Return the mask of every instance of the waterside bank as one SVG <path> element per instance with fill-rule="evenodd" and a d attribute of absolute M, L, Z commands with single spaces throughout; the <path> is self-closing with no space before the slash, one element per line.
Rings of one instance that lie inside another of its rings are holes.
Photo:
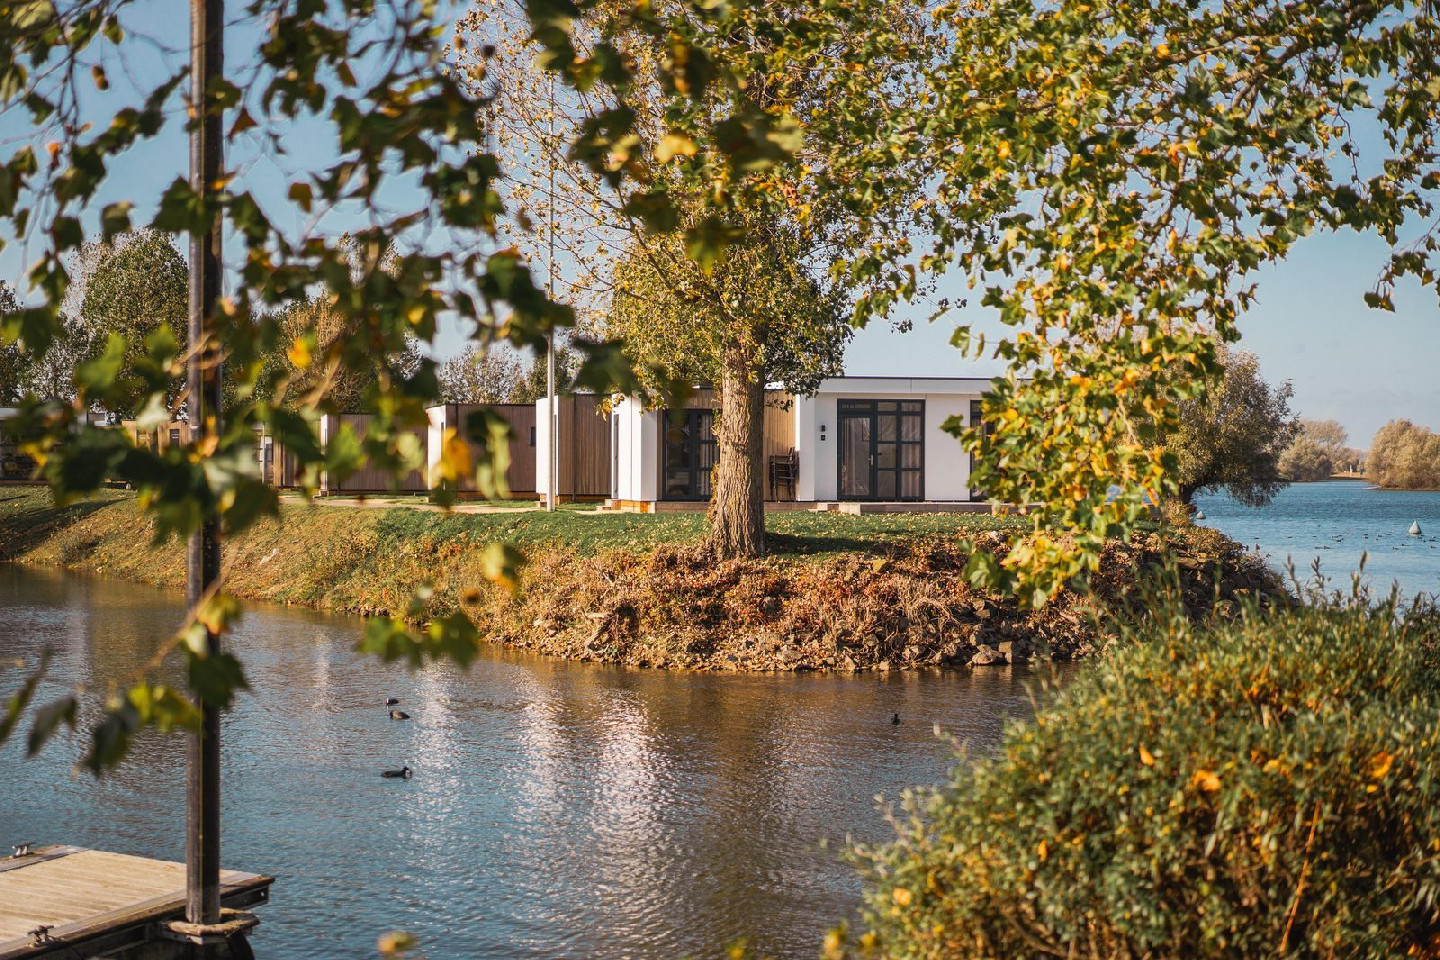
<path fill-rule="evenodd" d="M 1067 592 L 1038 612 L 974 589 L 962 575 L 967 556 L 956 541 L 963 532 L 996 550 L 1021 527 L 1015 519 L 958 515 L 860 517 L 783 513 L 770 518 L 776 554 L 763 560 L 713 563 L 698 550 L 704 516 L 600 516 L 583 512 L 448 515 L 402 508 L 384 510 L 295 503 L 224 544 L 227 588 L 238 597 L 365 615 L 404 612 L 416 588 L 430 585 L 432 615 L 467 608 L 486 640 L 562 658 L 655 667 L 738 671 L 894 669 L 1013 662 L 1038 653 L 1058 659 L 1081 659 L 1109 639 L 1092 603 L 1128 602 L 1142 572 L 1173 560 L 1192 612 L 1205 616 L 1213 603 L 1276 590 L 1276 580 L 1257 559 L 1217 532 L 1194 528 L 1167 529 L 1108 547 L 1092 598 Z M 154 546 L 151 524 L 131 495 L 116 493 L 58 510 L 45 490 L 4 486 L 0 491 L 0 559 L 76 569 L 163 586 L 183 585 L 184 555 L 174 544 Z M 528 558 L 514 593 L 489 585 L 484 572 L 486 546 L 500 539 L 518 544 Z"/>

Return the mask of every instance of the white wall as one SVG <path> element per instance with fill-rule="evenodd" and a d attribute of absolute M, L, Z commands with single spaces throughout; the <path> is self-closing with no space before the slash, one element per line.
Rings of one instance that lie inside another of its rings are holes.
<path fill-rule="evenodd" d="M 658 500 L 659 412 L 645 410 L 640 402 L 632 398 L 626 398 L 615 406 L 612 415 L 616 420 L 615 434 L 616 454 L 613 459 L 618 475 L 612 480 L 616 498 L 621 500 L 640 501 L 653 501 Z"/>
<path fill-rule="evenodd" d="M 426 412 L 429 422 L 427 433 L 427 461 L 425 471 L 427 486 L 432 489 L 439 485 L 438 471 L 444 440 L 444 434 L 447 427 L 454 429 L 455 425 L 446 423 L 446 416 L 449 409 L 448 405 L 442 404 L 427 408 Z"/>
<path fill-rule="evenodd" d="M 839 378 L 823 382 L 815 397 L 797 399 L 797 447 L 801 464 L 797 499 L 804 501 L 829 501 L 838 499 L 838 399 L 867 399 L 924 400 L 924 452 L 925 458 L 924 495 L 926 500 L 969 500 L 969 456 L 957 439 L 944 431 L 941 426 L 953 415 L 968 425 L 970 400 L 979 399 L 989 382 L 981 379 Z"/>
<path fill-rule="evenodd" d="M 536 467 L 536 494 L 543 499 L 548 493 L 551 458 L 550 453 L 550 434 L 553 412 L 549 398 L 541 398 L 535 401 L 536 417 L 535 429 L 536 435 L 535 447 Z"/>

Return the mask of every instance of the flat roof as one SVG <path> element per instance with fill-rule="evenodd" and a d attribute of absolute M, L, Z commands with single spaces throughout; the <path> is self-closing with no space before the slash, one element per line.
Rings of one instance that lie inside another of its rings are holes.
<path fill-rule="evenodd" d="M 989 392 L 993 377 L 899 377 L 895 376 L 873 377 L 847 377 L 826 378 L 819 385 L 817 393 L 857 392 L 877 392 L 907 394 L 938 393 L 949 393 L 976 394 Z"/>

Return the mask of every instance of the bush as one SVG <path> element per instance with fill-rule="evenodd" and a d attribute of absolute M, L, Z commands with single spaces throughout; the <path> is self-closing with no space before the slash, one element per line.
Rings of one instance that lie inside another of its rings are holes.
<path fill-rule="evenodd" d="M 894 844 L 856 851 L 870 878 L 863 947 L 889 957 L 1256 957 L 1266 955 L 1344 957 L 1440 956 L 1440 691 L 1435 663 L 1440 617 L 1433 610 L 1329 601 L 1263 613 L 1251 610 L 1230 623 L 1191 628 L 1176 616 L 1152 626 L 1144 640 L 1087 669 L 1030 722 L 1011 728 L 997 757 L 960 769 L 945 790 L 908 798 Z"/>

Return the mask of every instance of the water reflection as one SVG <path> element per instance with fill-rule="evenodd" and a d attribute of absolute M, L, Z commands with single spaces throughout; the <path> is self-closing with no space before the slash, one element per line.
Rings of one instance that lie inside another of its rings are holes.
<path fill-rule="evenodd" d="M 1033 677 L 1023 671 L 854 678 L 714 676 L 564 664 L 492 649 L 467 674 L 439 665 L 413 673 L 353 656 L 358 621 L 265 607 L 250 609 L 236 637 L 253 688 L 225 719 L 225 864 L 279 878 L 257 942 L 266 957 L 366 956 L 380 931 L 399 926 L 418 933 L 430 957 L 710 957 L 740 935 L 778 956 L 814 956 L 823 931 L 854 908 L 860 885 L 835 854 L 847 834 L 875 840 L 887 832 L 873 798 L 942 779 L 952 760 L 931 731 L 935 723 L 983 750 L 994 742 L 1006 717 L 1029 714 Z M 9 776 L 0 786 L 0 840 L 62 841 L 176 859 L 183 851 L 183 753 L 179 740 L 144 736 L 121 771 L 101 784 L 69 772 L 83 744 L 61 742 L 27 763 L 17 742 L 0 748 Z M 144 660 L 181 615 L 177 597 L 139 587 L 0 566 L 0 693 L 13 687 L 15 657 L 33 658 L 47 641 L 57 649 L 53 678 L 42 695 L 77 681 L 89 685 L 88 710 L 104 697 L 103 681 Z M 381 779 L 377 771 L 405 763 L 418 771 L 409 782 Z M 414 719 L 392 722 L 383 701 L 393 694 Z"/>

